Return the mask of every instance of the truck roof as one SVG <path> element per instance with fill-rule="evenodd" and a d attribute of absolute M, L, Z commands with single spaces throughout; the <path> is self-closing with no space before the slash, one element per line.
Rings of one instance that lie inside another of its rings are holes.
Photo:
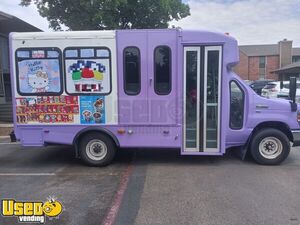
<path fill-rule="evenodd" d="M 171 29 L 133 29 L 121 30 L 81 31 L 70 31 L 48 32 L 34 32 L 10 33 L 10 40 L 22 41 L 23 40 L 57 40 L 62 39 L 66 40 L 83 39 L 116 39 L 118 33 L 126 33 L 130 34 L 139 33 L 164 33 L 168 32 L 170 35 L 174 35 L 178 36 L 178 40 L 181 44 L 194 46 L 197 45 L 204 45 L 208 46 L 215 45 L 223 45 L 223 49 L 226 53 L 224 56 L 224 64 L 231 67 L 237 64 L 239 60 L 239 52 L 237 42 L 237 40 L 227 34 L 202 30 L 185 30 L 178 28 L 173 28 Z"/>
<path fill-rule="evenodd" d="M 133 32 L 131 33 L 138 32 L 168 32 L 172 33 L 174 32 L 178 32 L 179 36 L 182 36 L 182 40 L 187 42 L 197 40 L 203 42 L 215 42 L 213 41 L 220 42 L 237 42 L 234 38 L 228 35 L 222 33 L 214 32 L 203 30 L 183 30 L 179 28 L 173 29 L 142 29 L 120 30 L 103 30 L 95 31 L 97 30 L 87 31 L 67 31 L 45 32 L 13 32 L 9 34 L 12 39 L 43 39 L 76 38 L 95 38 L 99 37 L 104 38 L 115 38 L 117 32 Z"/>
<path fill-rule="evenodd" d="M 115 36 L 115 31 L 110 30 L 107 30 L 103 31 L 68 31 L 48 32 L 14 32 L 10 33 L 10 37 L 13 39 L 56 39 L 63 38 L 61 39 L 70 38 L 95 38 L 99 37 L 104 38 L 114 38 Z"/>

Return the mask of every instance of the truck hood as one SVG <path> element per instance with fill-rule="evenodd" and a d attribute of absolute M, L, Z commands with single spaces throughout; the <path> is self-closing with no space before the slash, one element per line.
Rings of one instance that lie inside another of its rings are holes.
<path fill-rule="evenodd" d="M 291 110 L 290 101 L 285 99 L 275 98 L 277 99 L 269 99 L 258 96 L 255 96 L 254 103 L 254 107 L 257 109 L 274 110 L 282 111 L 286 111 L 290 112 Z M 299 106 L 298 104 L 298 108 L 299 110 Z"/>

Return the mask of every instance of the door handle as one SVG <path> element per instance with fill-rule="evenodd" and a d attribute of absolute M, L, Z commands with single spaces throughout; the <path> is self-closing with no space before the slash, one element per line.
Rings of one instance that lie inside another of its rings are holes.
<path fill-rule="evenodd" d="M 150 78 L 149 77 L 149 81 L 150 87 L 152 84 L 152 80 L 154 79 Z"/>

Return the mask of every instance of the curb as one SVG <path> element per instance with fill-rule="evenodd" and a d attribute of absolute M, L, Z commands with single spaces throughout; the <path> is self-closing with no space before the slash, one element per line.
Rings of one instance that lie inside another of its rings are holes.
<path fill-rule="evenodd" d="M 10 138 L 10 136 L 0 136 L 0 139 L 3 139 Z"/>
<path fill-rule="evenodd" d="M 13 124 L 0 124 L 0 128 L 13 128 Z"/>

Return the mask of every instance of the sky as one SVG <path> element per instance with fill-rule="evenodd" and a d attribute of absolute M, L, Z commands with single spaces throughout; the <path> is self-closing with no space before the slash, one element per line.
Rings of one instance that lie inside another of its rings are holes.
<path fill-rule="evenodd" d="M 190 7 L 191 16 L 178 21 L 172 21 L 170 25 L 178 26 L 184 29 L 197 29 L 215 31 L 224 33 L 227 32 L 238 40 L 240 45 L 259 44 L 274 44 L 285 38 L 293 41 L 294 47 L 300 47 L 300 0 L 205 0 L 184 0 Z M 23 7 L 19 6 L 19 0 L 0 0 L 0 11 L 13 15 L 45 31 L 50 31 L 47 20 L 39 15 L 35 6 Z"/>

